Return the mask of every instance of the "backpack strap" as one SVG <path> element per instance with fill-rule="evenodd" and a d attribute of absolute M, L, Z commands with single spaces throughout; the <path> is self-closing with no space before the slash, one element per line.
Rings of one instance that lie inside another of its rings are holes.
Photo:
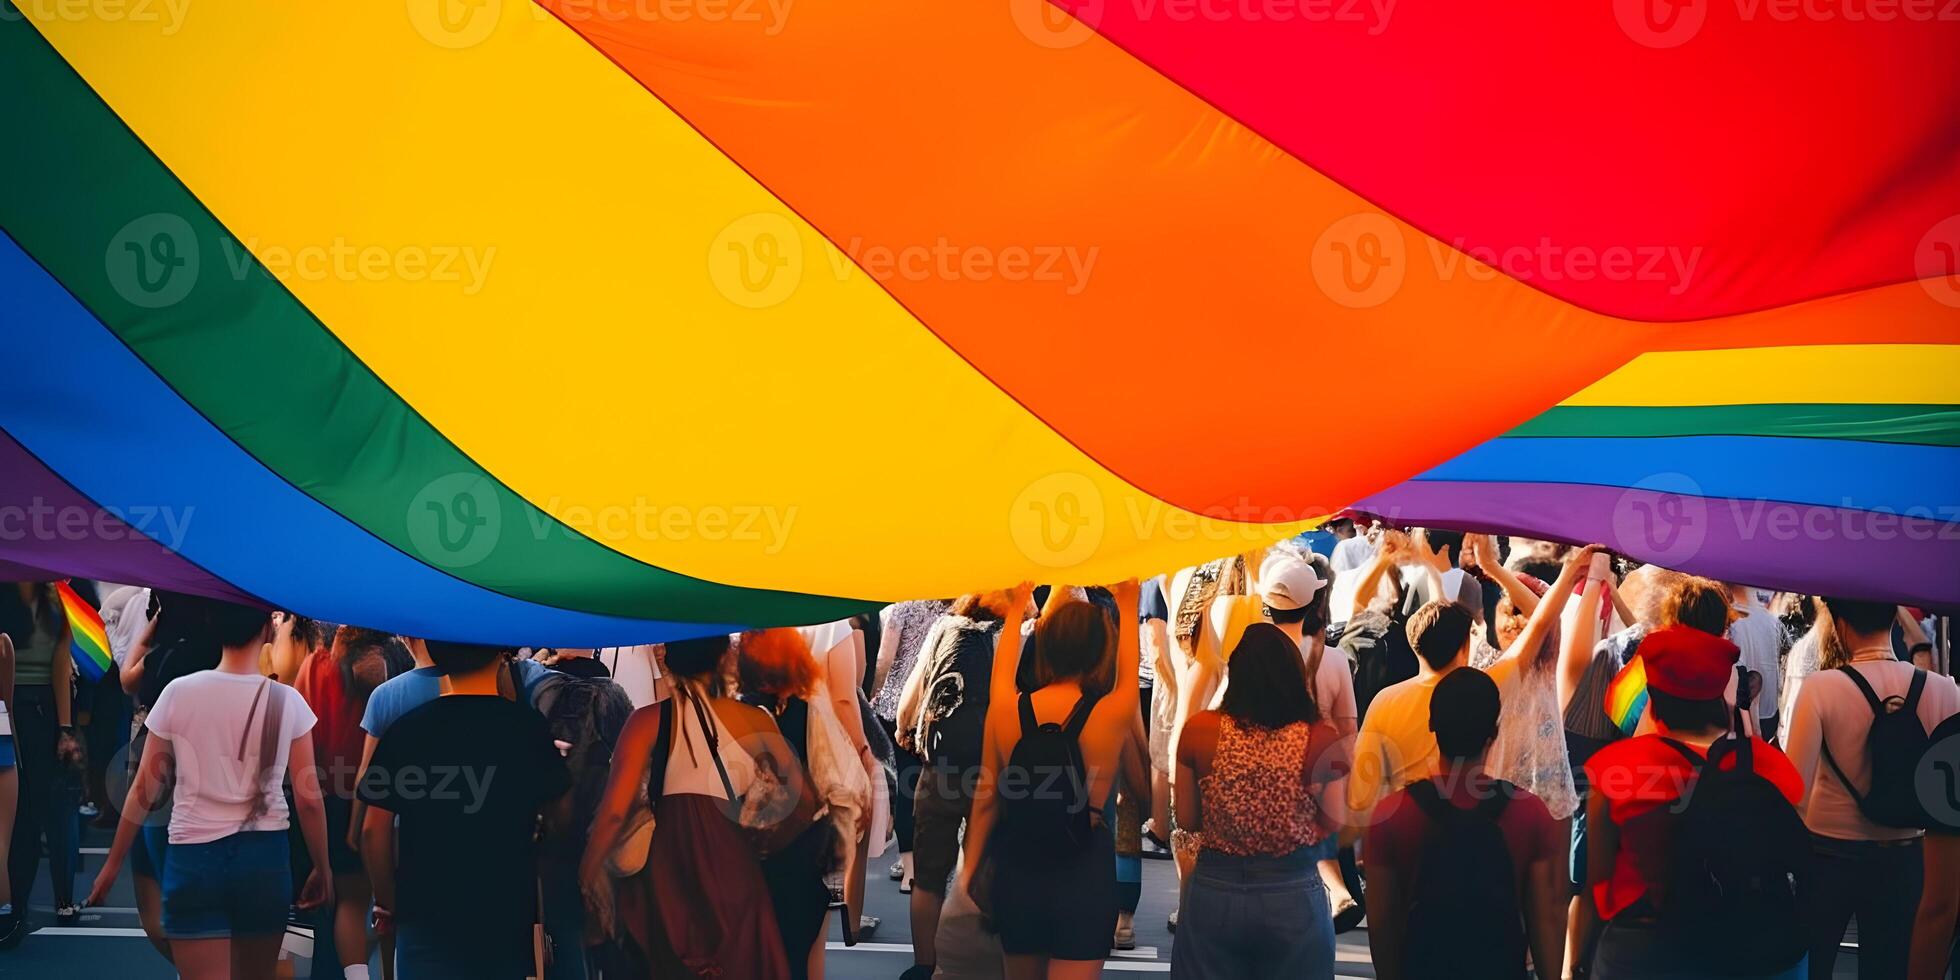
<path fill-rule="evenodd" d="M 1503 780 L 1493 780 L 1493 794 L 1478 803 L 1474 810 L 1480 816 L 1493 822 L 1499 820 L 1519 790 L 1515 785 Z"/>
<path fill-rule="evenodd" d="M 1905 713 L 1915 713 L 1927 681 L 1927 671 L 1915 667 L 1913 679 L 1910 683 L 1908 693 L 1901 709 Z"/>
<path fill-rule="evenodd" d="M 1078 739 L 1095 705 L 1101 696 L 1085 692 L 1081 695 L 1064 724 L 1063 731 L 1072 739 Z"/>
<path fill-rule="evenodd" d="M 1018 711 L 1020 719 L 1022 736 L 1024 737 L 1038 730 L 1039 725 L 1034 712 L 1031 697 L 1033 692 L 1022 692 L 1018 699 Z"/>
<path fill-rule="evenodd" d="M 1753 772 L 1753 740 L 1745 734 L 1738 732 L 1729 737 L 1720 739 L 1710 745 L 1707 755 L 1703 764 L 1704 768 L 1719 768 L 1721 760 L 1732 754 L 1736 759 L 1736 772 Z"/>
<path fill-rule="evenodd" d="M 1406 790 L 1410 798 L 1432 822 L 1440 822 L 1451 817 L 1449 811 L 1457 808 L 1443 801 L 1434 780 L 1425 779 L 1408 785 Z"/>
<path fill-rule="evenodd" d="M 1663 736 L 1658 736 L 1663 743 L 1673 749 L 1685 758 L 1698 772 L 1708 761 L 1706 757 L 1694 751 L 1680 741 Z"/>
<path fill-rule="evenodd" d="M 1828 737 L 1821 737 L 1820 741 L 1821 755 L 1839 782 L 1862 812 L 1867 798 L 1845 774 L 1830 750 Z M 1863 694 L 1874 716 L 1874 721 L 1884 715 L 1884 704 L 1866 679 L 1850 665 L 1846 664 L 1837 669 L 1848 676 Z M 1926 672 L 1916 668 L 1902 711 L 1915 711 L 1926 682 Z"/>
<path fill-rule="evenodd" d="M 1850 664 L 1845 664 L 1835 669 L 1848 677 L 1860 691 L 1864 697 L 1875 719 L 1885 713 L 1883 700 L 1877 694 L 1874 689 L 1861 673 Z"/>

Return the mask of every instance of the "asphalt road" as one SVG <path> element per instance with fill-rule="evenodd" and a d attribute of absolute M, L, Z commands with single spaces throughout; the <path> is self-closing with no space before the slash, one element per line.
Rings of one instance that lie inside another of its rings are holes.
<path fill-rule="evenodd" d="M 18 977 L 39 980 L 92 980 L 97 977 L 124 980 L 169 980 L 176 975 L 142 937 L 126 872 L 104 908 L 88 910 L 77 927 L 55 927 L 44 873 L 30 905 L 29 935 L 18 949 L 0 954 L 0 978 Z M 896 884 L 879 875 L 868 885 L 867 912 L 882 919 L 877 931 L 854 948 L 843 948 L 834 919 L 826 976 L 844 980 L 895 979 L 911 962 L 906 900 Z M 1111 956 L 1104 973 L 1111 977 L 1168 972 L 1172 937 L 1165 921 L 1175 896 L 1175 884 L 1169 861 L 1145 861 L 1145 888 L 1137 922 L 1138 950 Z M 1337 977 L 1372 978 L 1365 927 L 1337 938 Z M 101 865 L 106 837 L 100 830 L 87 833 L 78 892 L 84 892 Z M 1840 957 L 1837 976 L 1855 977 L 1855 956 Z M 298 976 L 307 977 L 310 964 L 300 961 Z"/>

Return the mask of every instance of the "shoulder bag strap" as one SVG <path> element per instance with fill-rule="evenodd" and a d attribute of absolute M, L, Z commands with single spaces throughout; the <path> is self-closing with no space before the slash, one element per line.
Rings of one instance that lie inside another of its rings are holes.
<path fill-rule="evenodd" d="M 1324 718 L 1327 713 L 1327 707 L 1320 704 L 1321 697 L 1317 685 L 1317 676 L 1323 661 L 1326 647 L 1324 635 L 1317 635 L 1312 638 L 1313 649 L 1306 663 L 1306 684 L 1310 700 L 1314 702 L 1317 710 Z"/>
<path fill-rule="evenodd" d="M 702 726 L 707 747 L 725 791 L 728 802 L 735 803 L 739 800 L 718 750 L 718 733 L 709 708 L 703 703 L 704 699 L 689 697 L 694 707 L 697 718 Z"/>
<path fill-rule="evenodd" d="M 248 710 L 248 715 L 244 725 L 241 729 L 240 737 L 235 756 L 236 761 L 242 763 L 246 760 L 251 735 L 256 728 L 254 723 L 258 719 L 260 707 L 264 700 L 270 680 L 263 678 L 261 684 L 256 691 L 252 702 Z"/>

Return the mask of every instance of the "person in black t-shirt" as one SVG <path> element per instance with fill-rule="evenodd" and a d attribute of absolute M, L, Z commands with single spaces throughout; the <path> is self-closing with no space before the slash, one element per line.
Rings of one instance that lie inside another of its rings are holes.
<path fill-rule="evenodd" d="M 535 857 L 540 815 L 550 809 L 561 826 L 571 778 L 541 716 L 529 707 L 500 697 L 496 683 L 506 648 L 427 641 L 430 658 L 451 682 L 445 695 L 402 716 L 378 741 L 358 794 L 369 807 L 363 825 L 363 853 L 374 889 L 376 933 L 396 933 L 397 976 L 404 980 L 522 978 L 531 973 L 537 871 Z"/>

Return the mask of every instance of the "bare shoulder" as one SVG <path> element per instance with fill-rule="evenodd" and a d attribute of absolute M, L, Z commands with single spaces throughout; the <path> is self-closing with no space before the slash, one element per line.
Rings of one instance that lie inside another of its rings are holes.
<path fill-rule="evenodd" d="M 729 698 L 721 698 L 714 702 L 717 714 L 724 724 L 728 725 L 738 737 L 752 734 L 777 732 L 778 728 L 772 715 L 764 709 Z"/>
<path fill-rule="evenodd" d="M 1216 746 L 1222 717 L 1218 711 L 1206 710 L 1194 714 L 1186 721 L 1179 742 L 1179 753 L 1182 758 L 1188 760 L 1209 758 Z"/>

